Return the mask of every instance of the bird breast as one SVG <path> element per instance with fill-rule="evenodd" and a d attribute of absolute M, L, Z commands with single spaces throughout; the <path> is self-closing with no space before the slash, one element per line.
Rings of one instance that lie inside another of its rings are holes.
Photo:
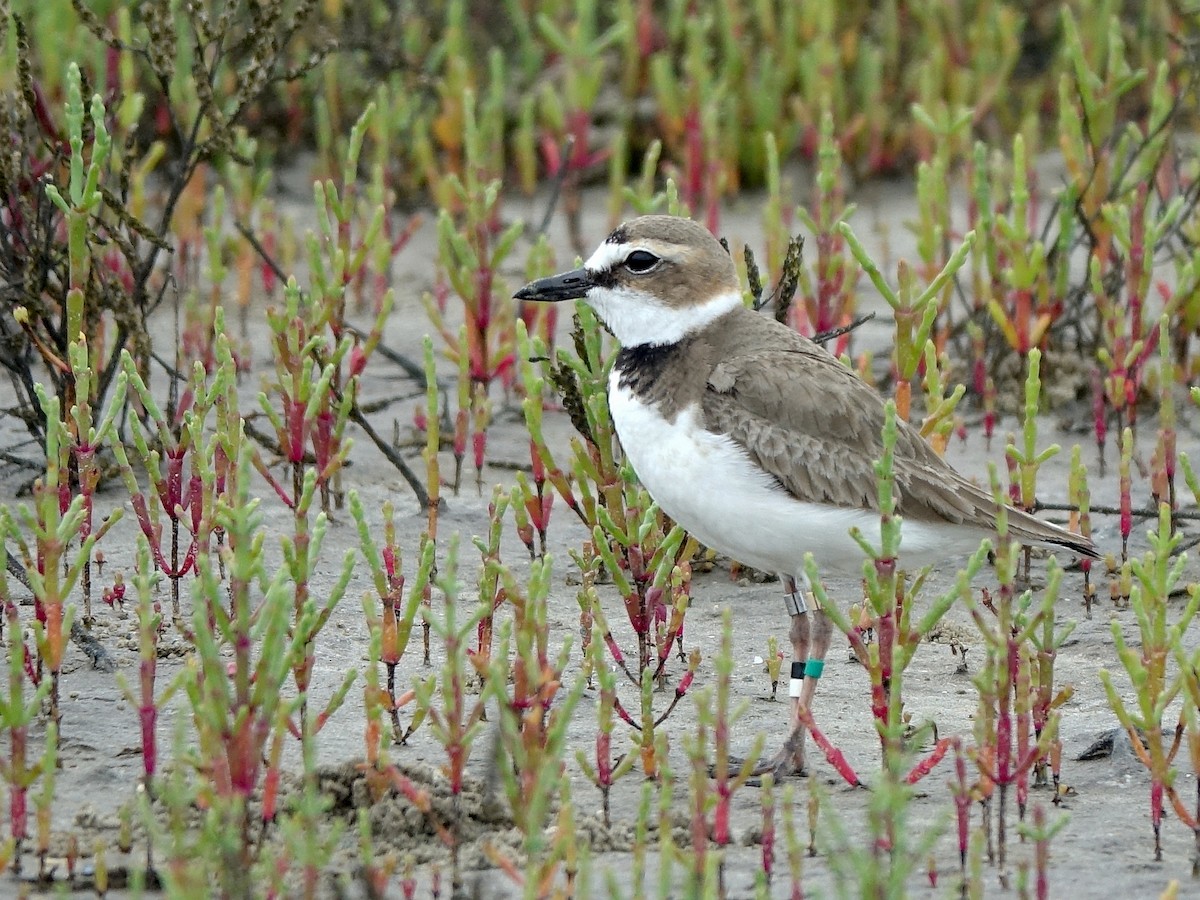
<path fill-rule="evenodd" d="M 704 429 L 697 405 L 686 406 L 670 419 L 614 379 L 610 386 L 610 410 L 623 450 L 642 484 L 662 510 L 707 546 L 755 568 L 779 574 L 800 574 L 804 553 L 811 550 L 821 566 L 857 572 L 864 554 L 848 532 L 856 526 L 869 537 L 878 534 L 878 515 L 865 510 L 802 502 L 791 496 L 770 475 L 755 465 L 743 448 L 727 436 Z"/>

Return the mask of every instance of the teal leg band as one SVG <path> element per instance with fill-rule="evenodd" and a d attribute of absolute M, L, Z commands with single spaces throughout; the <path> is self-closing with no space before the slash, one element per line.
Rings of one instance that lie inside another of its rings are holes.
<path fill-rule="evenodd" d="M 824 660 L 818 659 L 809 659 L 805 664 L 805 676 L 815 679 L 819 679 L 823 672 L 824 664 Z"/>

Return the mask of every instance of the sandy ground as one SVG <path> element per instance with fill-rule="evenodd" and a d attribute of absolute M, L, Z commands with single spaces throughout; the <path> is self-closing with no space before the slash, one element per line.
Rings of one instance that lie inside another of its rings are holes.
<path fill-rule="evenodd" d="M 1063 806 L 1051 810 L 1049 792 L 1035 792 L 1031 802 L 1046 804 L 1049 818 L 1070 820 L 1052 846 L 1052 897 L 1158 897 L 1173 878 L 1183 881 L 1182 896 L 1198 890 L 1191 878 L 1192 835 L 1170 816 L 1163 827 L 1164 862 L 1152 862 L 1148 776 L 1121 741 L 1112 756 L 1088 763 L 1073 759 L 1116 722 L 1096 673 L 1117 667 L 1110 621 L 1132 640 L 1137 634 L 1133 612 L 1112 610 L 1104 585 L 1092 619 L 1084 620 L 1079 572 L 1066 574 L 1056 616 L 1078 626 L 1057 657 L 1056 678 L 1076 691 L 1062 712 L 1063 778 L 1071 790 Z M 98 670 L 72 645 L 64 672 L 62 762 L 53 824 L 60 836 L 75 830 L 86 848 L 98 833 L 115 842 L 115 809 L 129 799 L 141 767 L 136 709 L 123 699 L 115 676 Z M 705 654 L 697 684 L 710 684 L 723 608 L 733 608 L 734 699 L 749 704 L 730 737 L 735 752 L 748 750 L 756 733 L 764 732 L 771 752 L 786 734 L 786 703 L 764 700 L 771 689 L 761 661 L 771 634 L 786 648 L 787 623 L 778 584 L 735 581 L 724 564 L 696 579 L 685 644 Z M 594 896 L 606 896 L 605 878 L 614 876 L 624 895 L 631 891 L 628 840 L 644 780 L 634 772 L 616 787 L 613 798 L 615 829 L 606 834 L 594 824 L 600 798 L 572 761 L 576 747 L 590 754 L 595 734 L 596 696 L 586 694 L 570 727 L 572 787 L 584 835 L 594 843 Z M 868 780 L 879 768 L 879 750 L 871 723 L 867 674 L 848 659 L 844 641 L 836 638 L 814 713 L 828 735 Z M 915 721 L 934 721 L 942 735 L 970 736 L 977 695 L 946 644 L 930 644 L 916 656 L 906 682 L 906 701 Z M 398 304 L 383 340 L 394 350 L 419 359 L 421 337 L 429 328 L 418 297 L 432 282 L 435 234 L 428 221 L 397 261 Z M 314 683 L 317 703 L 366 658 L 366 629 L 358 600 L 369 587 L 365 566 L 359 566 L 347 597 L 320 638 Z M 860 190 L 855 225 L 889 272 L 899 257 L 913 258 L 911 237 L 903 226 L 915 208 L 909 185 L 883 182 Z M 399 476 L 360 433 L 345 480 L 375 518 L 385 498 L 396 502 L 401 541 L 411 562 L 424 519 Z M 934 889 L 922 874 L 911 881 L 911 896 L 946 896 L 957 870 L 948 784 L 952 768 L 945 762 L 926 779 L 911 812 L 913 832 L 943 828 L 934 856 L 943 876 Z M 320 734 L 320 756 L 340 815 L 354 804 L 353 780 L 344 765 L 362 756 L 364 720 L 359 688 Z M 577 607 L 568 550 L 583 542 L 583 528 L 559 505 L 549 534 L 555 572 L 550 617 L 557 636 L 576 635 Z M 825 810 L 837 810 L 854 842 L 864 837 L 867 794 L 847 788 L 810 745 L 810 779 L 796 779 L 798 828 L 806 842 L 805 803 L 814 783 L 825 791 Z M 467 538 L 486 530 L 488 490 L 479 498 L 468 476 L 462 495 L 448 498 L 441 522 L 442 535 L 462 534 L 462 574 L 470 592 L 479 566 Z M 378 809 L 372 815 L 381 849 L 393 848 L 420 861 L 442 856 L 441 846 L 409 811 Z M 516 409 L 500 409 L 492 430 L 486 481 L 507 483 L 527 460 L 524 428 Z M 136 680 L 135 621 L 98 605 L 96 635 L 117 659 L 121 676 Z M 1045 417 L 1042 442 L 1082 443 L 1086 459 L 1095 455 L 1083 406 L 1067 406 Z M 1002 439 L 986 448 L 979 429 L 971 429 L 966 443 L 954 442 L 947 456 L 962 472 L 984 479 L 989 461 L 1002 466 Z M 393 758 L 433 783 L 442 753 L 428 730 L 421 730 Z M 726 883 L 730 897 L 750 897 L 761 850 L 748 845 L 730 850 Z M 101 583 L 107 584 L 116 570 L 131 572 L 135 527 L 129 515 L 102 544 L 108 561 Z M 745 198 L 728 208 L 723 226 L 735 245 L 744 239 L 759 247 L 759 208 L 756 198 Z M 840 894 L 829 867 L 838 850 L 827 846 L 824 828 L 818 857 L 806 860 L 805 889 L 812 895 Z M 734 797 L 733 828 L 739 842 L 751 842 L 760 821 L 759 791 L 747 787 Z M 369 368 L 366 400 L 406 393 L 412 384 L 381 358 Z M 336 577 L 337 561 L 357 540 L 348 513 L 335 522 L 328 535 L 326 585 Z M 681 738 L 695 726 L 694 706 L 685 700 L 669 720 L 673 768 L 683 777 L 686 767 Z M 1066 450 L 1047 465 L 1039 487 L 1044 500 L 1065 501 Z M 482 797 L 477 828 L 502 846 L 513 840 L 492 801 Z M 515 890 L 495 871 L 469 875 L 468 886 L 478 896 L 506 896 Z M 855 347 L 886 351 L 891 325 L 884 319 L 861 328 Z M 948 617 L 967 635 L 968 663 L 974 673 L 983 656 L 966 612 L 955 608 Z M 393 417 L 407 429 L 415 401 L 406 401 L 377 416 L 376 428 L 390 434 Z M 1097 517 L 1096 541 L 1104 551 L 1120 551 L 1116 519 Z M 503 558 L 522 574 L 529 557 L 510 527 L 504 538 Z M 624 647 L 634 643 L 614 592 L 605 587 L 610 619 Z M 570 425 L 561 413 L 547 412 L 548 439 L 565 454 Z M 596 241 L 608 231 L 600 198 L 594 198 L 583 232 Z M 1200 459 L 1195 415 L 1184 417 L 1179 448 Z M 959 561 L 949 561 L 935 572 L 925 598 L 932 598 L 951 583 Z M 26 474 L 0 469 L 0 502 L 10 503 Z M 290 515 L 264 491 L 266 527 L 284 529 Z M 1093 481 L 1094 503 L 1116 502 L 1116 477 L 1111 466 L 1109 478 Z M 302 220 L 310 215 L 299 187 L 280 198 L 284 211 Z M 164 711 L 159 737 L 165 748 L 183 712 L 178 700 Z M 537 221 L 545 208 L 540 198 L 533 205 L 514 199 L 507 214 Z M 830 593 L 846 604 L 859 596 L 855 581 L 830 580 Z M 424 674 L 417 639 L 402 664 L 404 678 Z M 1196 797 L 1196 778 L 1181 771 L 1175 785 L 1184 799 Z M 475 776 L 486 773 L 487 742 L 479 743 L 469 766 Z M 0 423 L 0 447 L 22 437 L 11 420 Z M 102 507 L 125 502 L 123 489 L 114 482 L 102 498 Z M 255 342 L 255 373 L 269 369 L 264 340 Z M 337 865 L 352 872 L 357 851 L 349 839 Z M 184 663 L 177 657 L 160 661 L 162 684 Z M 1013 832 L 1014 865 L 1032 858 L 1032 846 L 1017 843 Z M 988 893 L 1001 893 L 994 868 L 982 878 Z M 19 885 L 9 876 L 0 881 L 0 896 L 15 895 Z M 563 268 L 572 262 L 559 228 L 558 261 Z M 507 281 L 513 289 L 521 283 L 520 253 Z M 788 895 L 781 861 L 773 894 Z M 1148 498 L 1148 484 L 1140 479 L 1134 487 L 1137 502 Z M 864 286 L 863 307 L 884 309 Z M 1184 581 L 1200 580 L 1196 564 L 1189 561 Z M 1117 671 L 1117 689 L 1130 698 L 1128 680 Z M 624 725 L 615 732 L 618 752 L 627 745 Z M 1001 422 L 1000 435 L 1017 427 L 1011 418 Z M 1185 638 L 1190 646 L 1200 641 L 1195 626 Z M 431 870 L 422 864 L 418 875 L 425 884 Z M 163 337 L 170 340 L 170 321 L 162 321 Z M 1145 548 L 1143 525 L 1134 548 Z M 976 586 L 995 580 L 985 572 Z"/>

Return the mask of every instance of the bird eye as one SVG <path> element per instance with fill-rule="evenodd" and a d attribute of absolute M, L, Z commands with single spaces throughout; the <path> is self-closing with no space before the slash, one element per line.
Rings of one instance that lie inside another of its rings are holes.
<path fill-rule="evenodd" d="M 635 250 L 628 255 L 625 260 L 624 265 L 627 270 L 634 274 L 644 274 L 649 272 L 657 266 L 661 261 L 659 257 L 647 251 L 641 250 Z"/>

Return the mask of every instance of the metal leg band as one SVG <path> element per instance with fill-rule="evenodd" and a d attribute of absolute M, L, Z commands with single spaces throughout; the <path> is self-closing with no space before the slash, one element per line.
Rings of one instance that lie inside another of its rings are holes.
<path fill-rule="evenodd" d="M 788 614 L 793 616 L 808 613 L 809 607 L 804 592 L 797 590 L 785 593 L 785 607 Z"/>

